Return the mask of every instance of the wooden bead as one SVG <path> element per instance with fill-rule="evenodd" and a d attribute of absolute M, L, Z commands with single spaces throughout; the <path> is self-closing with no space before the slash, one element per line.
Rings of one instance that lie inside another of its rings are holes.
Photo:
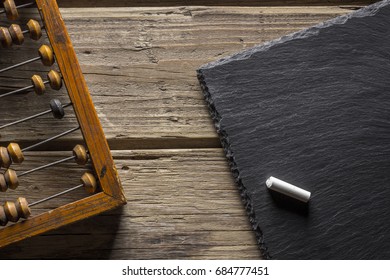
<path fill-rule="evenodd" d="M 8 29 L 4 27 L 0 27 L 0 42 L 3 48 L 10 48 L 8 47 L 12 46 L 12 38 L 10 34 Z"/>
<path fill-rule="evenodd" d="M 20 25 L 16 24 L 12 24 L 8 29 L 10 34 L 12 38 L 13 43 L 19 45 L 23 44 L 24 40 L 24 36 L 22 31 Z"/>
<path fill-rule="evenodd" d="M 4 206 L 0 206 L 0 226 L 5 226 L 8 222 L 8 221 L 5 211 Z"/>
<path fill-rule="evenodd" d="M 11 159 L 8 152 L 7 148 L 1 146 L 0 149 L 0 159 L 1 167 L 5 168 L 9 168 L 9 167 L 11 164 Z"/>
<path fill-rule="evenodd" d="M 54 64 L 54 54 L 51 48 L 50 47 L 46 45 L 42 45 L 39 49 L 38 52 L 41 58 L 43 65 L 48 66 L 50 66 Z"/>
<path fill-rule="evenodd" d="M 8 188 L 8 186 L 6 182 L 4 174 L 0 174 L 0 191 L 2 192 L 6 192 Z"/>
<path fill-rule="evenodd" d="M 7 148 L 9 154 L 13 162 L 13 163 L 20 164 L 24 161 L 24 157 L 23 153 L 20 148 L 20 146 L 16 143 L 10 143 Z"/>
<path fill-rule="evenodd" d="M 19 181 L 16 172 L 12 169 L 7 169 L 5 173 L 4 172 L 5 179 L 9 188 L 14 190 L 15 189 L 19 186 Z"/>
<path fill-rule="evenodd" d="M 27 22 L 27 27 L 29 31 L 30 35 L 30 38 L 34 40 L 39 40 L 42 36 L 42 30 L 40 25 L 38 21 L 31 19 Z"/>
<path fill-rule="evenodd" d="M 86 191 L 90 194 L 94 194 L 96 191 L 97 187 L 97 183 L 95 178 L 94 175 L 88 172 L 87 172 L 83 174 L 81 178 L 81 181 Z"/>
<path fill-rule="evenodd" d="M 7 219 L 12 222 L 16 222 L 20 219 L 19 218 L 18 212 L 16 206 L 14 202 L 6 201 L 4 204 L 4 209 Z"/>
<path fill-rule="evenodd" d="M 45 93 L 45 86 L 44 82 L 40 76 L 38 75 L 33 75 L 31 78 L 32 85 L 34 86 L 34 90 L 37 95 L 41 95 Z"/>
<path fill-rule="evenodd" d="M 73 155 L 75 156 L 75 160 L 77 164 L 81 165 L 85 165 L 88 161 L 88 155 L 86 150 L 84 146 L 82 145 L 76 145 L 73 149 Z"/>
<path fill-rule="evenodd" d="M 65 113 L 64 109 L 60 100 L 56 99 L 52 99 L 51 101 L 50 99 L 50 107 L 52 111 L 53 116 L 58 119 L 62 119 L 65 115 Z"/>
<path fill-rule="evenodd" d="M 15 205 L 20 218 L 26 219 L 31 215 L 31 211 L 30 209 L 27 201 L 26 198 L 20 197 L 19 197 L 16 202 Z"/>
<path fill-rule="evenodd" d="M 7 17 L 10 20 L 15 20 L 19 18 L 18 10 L 17 9 L 14 0 L 6 0 L 4 1 L 3 2 L 4 10 L 5 10 Z"/>
<path fill-rule="evenodd" d="M 57 90 L 61 89 L 62 85 L 62 79 L 60 75 L 57 71 L 53 70 L 51 70 L 47 75 L 50 85 L 52 89 Z"/>

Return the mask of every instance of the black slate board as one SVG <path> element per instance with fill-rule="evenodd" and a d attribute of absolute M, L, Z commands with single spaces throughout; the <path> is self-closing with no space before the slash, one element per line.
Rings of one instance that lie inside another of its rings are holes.
<path fill-rule="evenodd" d="M 338 18 L 204 66 L 198 70 L 198 76 L 223 146 L 246 207 L 264 258 L 289 259 L 390 259 L 390 1 L 382 1 L 346 16 Z M 265 181 L 271 175 L 308 190 L 312 192 L 312 199 L 307 206 L 266 190 Z"/>

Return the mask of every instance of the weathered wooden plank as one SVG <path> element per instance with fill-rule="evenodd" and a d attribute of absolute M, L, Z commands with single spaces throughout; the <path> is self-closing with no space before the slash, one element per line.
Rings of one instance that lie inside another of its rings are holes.
<path fill-rule="evenodd" d="M 176 258 L 212 259 L 227 258 L 259 258 L 260 254 L 256 245 L 256 241 L 221 149 L 197 149 L 193 150 L 156 150 L 114 151 L 113 156 L 118 168 L 128 202 L 124 207 L 110 212 L 46 234 L 23 241 L 0 250 L 0 258 L 6 259 L 53 258 L 104 258 L 127 259 Z M 47 171 L 43 171 L 21 178 L 21 186 L 16 190 L 7 192 L 0 200 L 12 199 L 24 194 L 31 202 L 56 192 L 63 186 L 77 181 L 84 170 L 68 162 Z M 65 152 L 29 152 L 25 162 L 17 170 L 25 170 L 42 163 L 69 155 Z M 33 208 L 33 215 L 79 198 L 86 195 L 81 191 L 46 203 L 38 209 Z"/>
<path fill-rule="evenodd" d="M 354 0 L 342 1 L 342 2 L 335 0 L 264 0 L 260 1 L 254 0 L 237 1 L 231 0 L 194 0 L 190 1 L 184 0 L 150 0 L 146 1 L 138 0 L 86 0 L 79 1 L 73 0 L 58 0 L 59 5 L 62 7 L 135 7 L 172 6 L 202 5 L 213 6 L 277 6 L 300 5 L 366 5 L 377 1 L 371 0 Z"/>
<path fill-rule="evenodd" d="M 158 8 L 128 8 L 62 9 L 62 13 L 77 53 L 97 110 L 110 145 L 113 149 L 184 147 L 219 147 L 219 142 L 205 105 L 196 76 L 195 70 L 202 64 L 236 52 L 254 45 L 312 25 L 350 11 L 337 7 L 216 7 L 160 7 Z M 60 121 L 48 117 L 1 131 L 0 142 L 6 143 L 12 140 L 24 141 L 26 144 L 47 137 L 48 133 L 47 127 L 52 127 L 51 134 L 71 128 L 75 126 L 75 119 L 71 116 Z M 48 99 L 59 96 L 66 103 L 66 99 L 61 94 L 50 91 L 45 97 L 25 96 L 16 96 L 0 102 L 3 123 L 22 115 L 24 116 L 47 108 Z M 0 65 L 20 61 L 35 55 L 37 44 L 27 40 L 26 45 L 10 50 L 3 50 L 0 54 Z M 5 92 L 4 87 L 15 87 L 29 84 L 26 78 L 32 75 L 28 70 L 37 69 L 36 64 L 0 76 L 0 84 Z M 79 137 L 75 134 L 67 137 L 47 148 L 57 148 L 58 144 L 69 146 Z M 38 71 L 43 74 L 44 68 L 38 66 Z"/>

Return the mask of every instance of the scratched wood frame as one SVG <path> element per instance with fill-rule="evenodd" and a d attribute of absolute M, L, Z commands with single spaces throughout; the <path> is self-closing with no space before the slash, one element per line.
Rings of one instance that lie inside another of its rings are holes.
<path fill-rule="evenodd" d="M 27 219 L 4 228 L 0 230 L 0 247 L 25 239 L 98 214 L 122 205 L 126 203 L 121 184 L 102 128 L 95 109 L 73 47 L 69 36 L 59 11 L 58 5 L 55 0 L 36 0 L 37 7 L 39 11 L 59 68 L 70 99 L 72 101 L 74 110 L 92 162 L 94 171 L 100 186 L 101 192 L 74 202 L 64 205 L 53 210 Z"/>

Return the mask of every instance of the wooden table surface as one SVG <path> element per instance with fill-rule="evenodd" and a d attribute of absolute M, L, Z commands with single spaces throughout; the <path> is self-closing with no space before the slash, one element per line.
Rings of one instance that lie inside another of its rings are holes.
<path fill-rule="evenodd" d="M 265 1 L 262 7 L 256 5 L 257 1 L 240 1 L 240 6 L 233 6 L 236 1 L 215 1 L 206 6 L 189 6 L 185 5 L 207 5 L 207 1 L 121 1 L 59 1 L 63 17 L 67 26 L 113 154 L 128 201 L 123 208 L 23 241 L 0 250 L 1 259 L 168 259 L 260 259 L 260 253 L 238 191 L 231 175 L 196 77 L 196 69 L 203 64 L 351 11 L 370 1 L 348 1 L 337 7 L 338 1 Z M 2 133 L 0 140 L 17 138 L 21 143 L 29 143 L 47 131 L 50 120 L 27 123 Z M 26 179 L 24 191 L 29 191 L 33 199 L 48 192 L 46 188 L 40 188 L 40 181 L 55 183 L 70 178 L 71 165 L 64 164 L 54 178 L 45 173 Z M 65 151 L 79 140 L 79 136 L 68 136 L 44 148 L 51 151 L 29 152 L 32 159 L 26 166 L 46 159 L 68 155 Z M 7 118 L 9 110 L 19 105 L 0 103 L 3 118 Z M 76 120 L 71 119 L 56 126 L 60 130 L 71 128 Z M 75 196 L 65 197 L 55 203 L 62 204 Z M 12 78 L 1 76 L 0 81 Z M 35 100 L 28 109 L 33 110 Z M 56 205 L 50 204 L 44 211 Z"/>

